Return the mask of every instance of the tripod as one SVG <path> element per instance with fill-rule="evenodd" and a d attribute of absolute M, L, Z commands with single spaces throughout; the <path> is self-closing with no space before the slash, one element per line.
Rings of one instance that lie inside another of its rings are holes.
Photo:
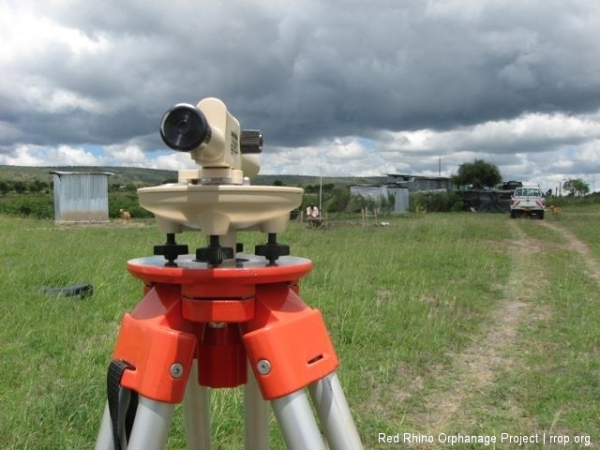
<path fill-rule="evenodd" d="M 123 423 L 115 425 L 114 420 L 122 420 L 107 404 L 96 446 L 97 450 L 124 448 L 132 450 L 164 449 L 175 404 L 183 402 L 188 449 L 210 449 L 208 388 L 228 388 L 245 384 L 245 443 L 247 449 L 267 449 L 269 412 L 266 400 L 270 401 L 288 449 L 325 449 L 304 388 L 308 388 L 330 447 L 336 449 L 358 449 L 362 446 L 335 370 L 338 361 L 320 313 L 304 304 L 298 295 L 298 281 L 312 269 L 310 260 L 293 257 L 282 257 L 275 266 L 255 255 L 237 254 L 235 265 L 214 268 L 185 257 L 174 267 L 166 267 L 161 257 L 149 257 L 128 261 L 128 271 L 145 283 L 145 296 L 139 305 L 124 317 L 113 358 L 128 365 L 119 381 L 121 387 L 118 401 L 122 412 L 127 411 L 127 390 L 139 394 L 139 403 L 128 437 Z M 120 435 L 118 444 L 114 437 L 115 429 Z M 251 369 L 247 377 L 247 364 Z"/>
<path fill-rule="evenodd" d="M 187 450 L 207 450 L 211 448 L 208 393 L 211 388 L 231 388 L 244 385 L 244 410 L 245 448 L 249 450 L 269 449 L 269 401 L 287 447 L 293 450 L 325 450 L 325 444 L 307 396 L 308 390 L 330 449 L 359 450 L 362 446 L 337 375 L 338 360 L 320 312 L 307 306 L 299 296 L 298 282 L 313 269 L 311 260 L 289 256 L 289 247 L 277 243 L 276 234 L 284 230 L 291 210 L 300 205 L 303 191 L 299 188 L 251 185 L 242 175 L 254 167 L 252 157 L 262 147 L 262 135 L 258 132 L 240 132 L 239 124 L 218 99 L 204 99 L 195 107 L 182 103 L 166 113 L 161 126 L 161 135 L 166 144 L 179 151 L 189 151 L 201 170 L 179 171 L 179 183 L 138 189 L 140 205 L 155 214 L 158 227 L 167 235 L 167 242 L 154 248 L 154 256 L 128 261 L 128 271 L 144 283 L 144 297 L 134 310 L 124 316 L 107 378 L 108 398 L 96 444 L 96 450 L 160 450 L 165 448 L 175 405 L 183 402 Z M 236 247 L 237 230 L 258 230 L 268 235 L 268 243 L 255 247 L 255 254 L 246 254 Z M 175 233 L 201 229 L 208 239 L 207 246 L 196 250 L 196 255 L 188 255 L 188 247 L 175 242 Z"/>

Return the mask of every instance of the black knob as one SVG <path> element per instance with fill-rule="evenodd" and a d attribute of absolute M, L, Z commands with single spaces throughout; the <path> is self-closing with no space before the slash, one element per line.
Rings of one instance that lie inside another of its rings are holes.
<path fill-rule="evenodd" d="M 205 262 L 210 265 L 217 266 L 221 264 L 226 259 L 232 259 L 234 256 L 233 248 L 227 247 L 221 247 L 219 243 L 219 237 L 211 234 L 210 239 L 210 244 L 206 247 L 198 248 L 196 251 L 196 260 L 200 262 Z"/>
<path fill-rule="evenodd" d="M 261 131 L 257 130 L 241 130 L 240 146 L 241 154 L 257 154 L 262 152 L 263 140 L 263 136 Z"/>
<path fill-rule="evenodd" d="M 255 245 L 255 254 L 258 256 L 263 256 L 272 264 L 281 256 L 286 256 L 290 254 L 290 249 L 288 245 L 280 244 L 276 242 L 276 233 L 268 233 L 268 242 L 265 244 Z"/>
<path fill-rule="evenodd" d="M 175 236 L 172 232 L 167 235 L 167 242 L 163 245 L 154 245 L 154 255 L 159 255 L 163 256 L 167 261 L 166 265 L 171 266 L 176 265 L 174 262 L 179 255 L 183 255 L 188 253 L 188 245 L 177 244 L 175 241 Z"/>

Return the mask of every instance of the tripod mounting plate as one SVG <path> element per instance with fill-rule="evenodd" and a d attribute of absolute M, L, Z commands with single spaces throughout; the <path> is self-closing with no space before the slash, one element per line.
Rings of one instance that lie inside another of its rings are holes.
<path fill-rule="evenodd" d="M 188 230 L 201 230 L 207 235 L 224 235 L 232 231 L 242 230 L 269 233 L 279 233 L 284 231 L 289 219 L 289 212 L 301 204 L 303 191 L 301 188 L 273 186 L 230 185 L 226 184 L 210 185 L 176 184 L 168 184 L 159 186 L 137 189 L 140 205 L 154 214 L 159 228 L 163 233 L 177 233 Z"/>
<path fill-rule="evenodd" d="M 163 258 L 159 256 L 142 257 L 128 261 L 127 266 L 129 272 L 135 277 L 142 280 L 147 284 L 159 283 L 174 284 L 213 284 L 232 283 L 254 285 L 259 281 L 263 284 L 296 281 L 308 274 L 313 268 L 311 259 L 289 256 L 279 258 L 276 265 L 269 265 L 264 257 L 248 254 L 242 254 L 238 253 L 235 260 L 228 261 L 216 268 L 210 267 L 207 263 L 194 261 L 195 255 L 187 255 L 180 257 L 177 261 L 177 266 L 171 267 L 165 267 Z"/>

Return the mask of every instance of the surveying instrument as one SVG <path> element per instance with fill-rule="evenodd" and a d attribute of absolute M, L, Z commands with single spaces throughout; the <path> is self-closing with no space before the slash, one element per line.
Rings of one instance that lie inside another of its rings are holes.
<path fill-rule="evenodd" d="M 320 312 L 307 306 L 300 298 L 298 282 L 313 269 L 311 260 L 290 256 L 289 247 L 277 242 L 277 234 L 284 231 L 291 211 L 302 203 L 302 188 L 251 185 L 249 179 L 259 173 L 258 155 L 262 150 L 262 133 L 254 130 L 241 131 L 239 123 L 220 100 L 208 97 L 196 105 L 178 104 L 164 114 L 160 129 L 162 140 L 174 150 L 189 152 L 199 168 L 179 171 L 178 182 L 138 190 L 140 205 L 155 214 L 158 228 L 166 235 L 166 243 L 154 246 L 154 255 L 127 261 L 128 271 L 144 283 L 144 297 L 134 310 L 124 315 L 107 378 L 108 398 L 96 444 L 96 450 L 157 450 L 165 448 L 176 403 L 183 403 L 187 450 L 207 450 L 211 448 L 209 408 L 209 389 L 244 386 L 244 434 L 245 450 L 265 450 L 269 448 L 270 403 L 287 447 L 292 450 L 363 449 L 337 374 L 338 360 Z M 255 254 L 246 254 L 236 242 L 237 231 L 259 231 L 267 235 L 267 243 L 255 246 Z M 174 236 L 185 231 L 201 231 L 206 237 L 206 246 L 189 255 L 187 245 L 178 244 Z M 321 430 L 313 414 L 307 391 L 320 422 Z"/>

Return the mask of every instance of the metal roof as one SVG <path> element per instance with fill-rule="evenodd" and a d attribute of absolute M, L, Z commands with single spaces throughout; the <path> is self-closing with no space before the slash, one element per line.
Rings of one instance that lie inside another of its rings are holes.
<path fill-rule="evenodd" d="M 50 171 L 49 174 L 54 174 L 59 176 L 68 175 L 100 175 L 113 176 L 114 174 L 115 173 L 107 172 L 100 172 L 88 171 L 78 172 L 56 171 Z"/>

